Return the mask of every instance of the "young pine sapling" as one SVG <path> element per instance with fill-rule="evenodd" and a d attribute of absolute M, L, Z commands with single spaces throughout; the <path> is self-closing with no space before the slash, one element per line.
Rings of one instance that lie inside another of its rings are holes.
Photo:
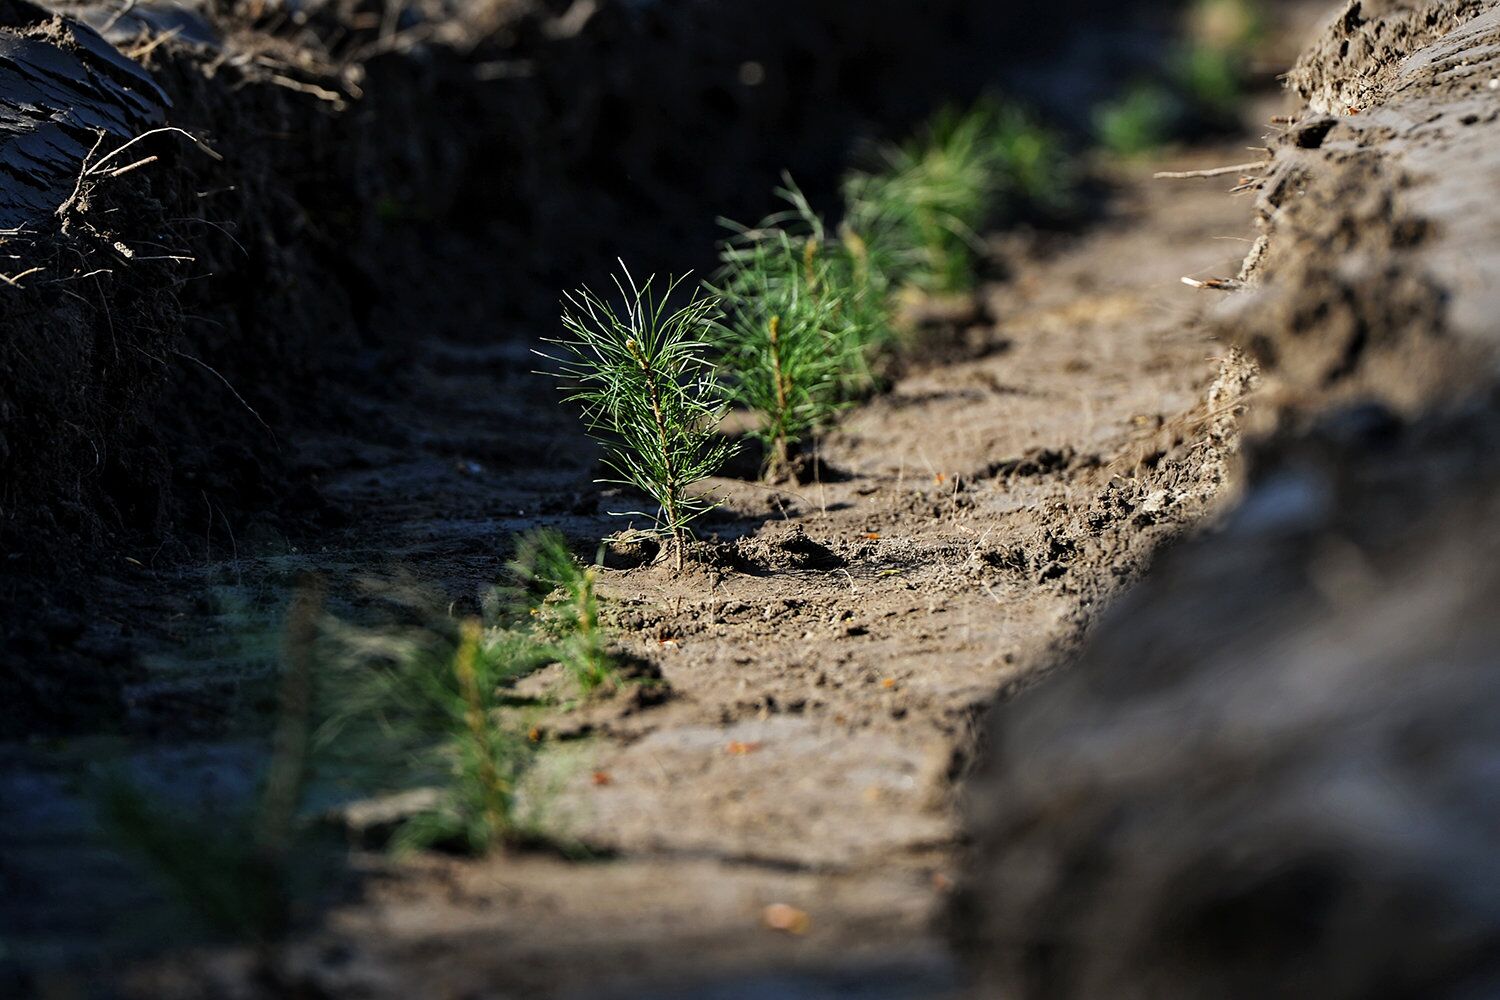
<path fill-rule="evenodd" d="M 871 246 L 846 224 L 835 239 L 790 176 L 784 175 L 784 186 L 775 192 L 789 207 L 763 220 L 754 229 L 721 219 L 734 233 L 721 247 L 721 267 L 717 276 L 733 322 L 743 323 L 747 313 L 760 312 L 762 321 L 772 313 L 755 302 L 767 288 L 774 288 L 784 297 L 790 293 L 780 286 L 784 281 L 795 283 L 807 305 L 821 308 L 825 314 L 821 319 L 838 361 L 838 402 L 845 402 L 867 395 L 878 383 L 870 362 L 895 339 L 891 322 L 888 265 L 881 246 Z"/>
<path fill-rule="evenodd" d="M 797 242 L 781 230 L 747 244 L 726 246 L 717 291 L 727 305 L 728 317 L 718 334 L 722 365 L 730 372 L 732 397 L 759 417 L 754 432 L 766 449 L 765 478 L 779 479 L 788 469 L 791 448 L 828 421 L 841 406 L 841 387 L 850 363 L 851 345 L 841 324 L 843 305 L 827 262 L 818 254 L 819 244 L 811 239 Z"/>
<path fill-rule="evenodd" d="M 506 685 L 547 662 L 547 655 L 527 635 L 506 628 L 487 628 L 475 619 L 454 620 L 418 589 L 397 587 L 386 595 L 403 613 L 417 616 L 416 623 L 360 627 L 343 621 L 326 622 L 327 712 L 316 736 L 320 753 L 344 783 L 373 792 L 423 785 L 435 786 L 440 794 L 431 807 L 406 819 L 392 836 L 392 848 L 401 851 L 441 844 L 459 845 L 477 855 L 518 838 L 523 833 L 515 811 L 516 786 L 534 759 L 528 737 L 500 715 Z"/>
<path fill-rule="evenodd" d="M 311 770 L 311 728 L 317 668 L 314 650 L 323 600 L 321 583 L 311 579 L 295 597 L 284 632 L 277 715 L 269 759 L 255 801 L 226 814 L 196 816 L 137 785 L 123 768 L 102 771 L 94 788 L 100 819 L 122 847 L 143 860 L 193 917 L 194 927 L 255 945 L 259 974 L 272 983 L 280 975 L 276 952 L 289 929 L 296 898 L 322 881 L 326 851 L 310 837 L 299 815 Z"/>
<path fill-rule="evenodd" d="M 596 588 L 597 566 L 582 567 L 558 532 L 542 529 L 522 536 L 510 568 L 519 590 L 516 612 L 530 620 L 532 632 L 540 648 L 564 667 L 585 694 L 618 682 L 619 673 L 609 652 L 608 636 L 601 622 Z"/>
<path fill-rule="evenodd" d="M 991 178 L 984 145 L 984 119 L 979 115 L 939 115 L 923 135 L 902 145 L 885 147 L 881 154 L 882 162 L 877 170 L 853 173 L 844 183 L 848 223 L 866 242 L 884 250 L 898 279 L 929 292 L 958 292 L 970 287 L 977 239 L 975 232 L 993 207 Z"/>
<path fill-rule="evenodd" d="M 651 516 L 658 533 L 670 539 L 678 572 L 682 571 L 692 521 L 716 505 L 692 487 L 716 472 L 736 447 L 717 432 L 729 403 L 709 357 L 709 340 L 720 311 L 715 299 L 695 296 L 679 309 L 670 309 L 668 302 L 682 279 L 673 280 L 659 298 L 652 290 L 653 278 L 638 286 L 627 270 L 614 283 L 624 302 L 622 312 L 587 288 L 568 294 L 562 321 L 568 336 L 547 341 L 561 348 L 560 356 L 544 355 L 558 364 L 556 375 L 568 389 L 567 401 L 581 404 L 584 421 L 606 450 L 605 464 L 621 478 L 614 481 L 634 487 L 651 497 L 659 507 Z"/>
<path fill-rule="evenodd" d="M 1055 212 L 1066 208 L 1071 196 L 1070 174 L 1060 141 L 1018 109 L 992 101 L 981 101 L 965 112 L 948 111 L 938 114 L 921 134 L 903 145 L 884 147 L 876 169 L 852 173 L 845 181 L 846 225 L 871 247 L 876 249 L 890 278 L 930 292 L 961 292 L 973 285 L 975 259 L 982 248 L 976 232 L 1002 212 L 1016 216 L 1036 211 Z"/>

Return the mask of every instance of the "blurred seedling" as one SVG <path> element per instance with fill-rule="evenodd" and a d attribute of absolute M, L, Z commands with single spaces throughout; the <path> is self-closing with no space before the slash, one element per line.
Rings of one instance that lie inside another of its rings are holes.
<path fill-rule="evenodd" d="M 1064 208 L 1071 197 L 1071 173 L 1061 141 L 1016 108 L 985 99 L 966 111 L 948 109 L 938 114 L 919 135 L 906 143 L 882 148 L 876 169 L 851 173 L 844 185 L 847 224 L 885 265 L 892 280 L 935 293 L 963 292 L 973 285 L 976 258 L 984 251 L 976 232 L 1003 213 L 1018 215 Z"/>
<path fill-rule="evenodd" d="M 1106 149 L 1124 158 L 1146 155 L 1172 141 L 1184 138 L 1196 128 L 1217 128 L 1234 115 L 1249 80 L 1254 53 L 1264 37 L 1264 18 L 1259 4 L 1251 0 L 1196 0 L 1187 11 L 1183 40 L 1167 54 L 1162 70 L 1153 78 L 1137 79 L 1121 95 L 1095 108 L 1094 119 L 1098 141 Z"/>
<path fill-rule="evenodd" d="M 1254 55 L 1265 36 L 1264 14 L 1257 0 L 1195 0 L 1187 14 L 1187 43 L 1171 60 L 1172 76 L 1192 99 L 1209 111 L 1222 114 L 1231 112 L 1241 98 L 1250 73 Z"/>
<path fill-rule="evenodd" d="M 1038 123 L 1021 107 L 987 100 L 978 106 L 978 112 L 987 117 L 986 140 L 998 215 L 1008 219 L 1065 215 L 1075 209 L 1078 177 L 1073 160 L 1061 136 Z"/>
<path fill-rule="evenodd" d="M 792 297 L 802 312 L 822 311 L 819 321 L 836 370 L 838 402 L 847 401 L 869 394 L 878 384 L 872 364 L 893 340 L 886 263 L 847 225 L 835 240 L 790 176 L 784 176 L 784 186 L 775 192 L 789 207 L 764 219 L 754 228 L 721 219 L 733 234 L 721 246 L 715 293 L 723 297 L 730 318 L 719 344 L 733 375 L 736 349 L 747 345 L 744 332 L 754 331 L 748 342 L 769 337 L 769 318 Z M 754 409 L 742 391 L 736 392 L 737 401 Z M 765 351 L 751 351 L 765 361 Z"/>
<path fill-rule="evenodd" d="M 585 694 L 603 687 L 618 685 L 620 674 L 610 653 L 607 632 L 601 621 L 596 586 L 598 565 L 582 567 L 558 532 L 543 529 L 521 537 L 510 570 L 518 585 L 518 610 L 527 618 L 540 651 L 563 666 Z"/>
<path fill-rule="evenodd" d="M 503 690 L 510 682 L 547 662 L 547 654 L 523 632 L 484 625 L 476 619 L 455 620 L 416 588 L 391 587 L 386 595 L 413 613 L 414 622 L 363 627 L 337 620 L 325 623 L 329 680 L 326 718 L 317 732 L 318 751 L 334 764 L 345 781 L 370 791 L 392 791 L 392 787 L 437 786 L 438 802 L 401 823 L 390 842 L 398 852 L 435 846 L 457 847 L 479 855 L 517 839 L 523 831 L 515 810 L 516 785 L 531 763 L 533 752 L 525 734 L 502 718 Z"/>
<path fill-rule="evenodd" d="M 1167 85 L 1158 82 L 1142 81 L 1132 85 L 1121 95 L 1096 107 L 1093 114 L 1096 137 L 1102 147 L 1119 157 L 1132 158 L 1151 153 L 1173 138 L 1180 130 L 1186 115 L 1185 103 Z"/>
<path fill-rule="evenodd" d="M 653 293 L 653 278 L 638 286 L 627 270 L 613 281 L 624 305 L 621 311 L 587 288 L 567 294 L 562 321 L 567 336 L 546 341 L 560 349 L 557 356 L 543 354 L 559 366 L 555 373 L 567 391 L 566 401 L 578 403 L 591 434 L 604 445 L 606 466 L 621 478 L 610 481 L 630 486 L 652 498 L 659 507 L 655 512 L 618 512 L 651 519 L 657 533 L 671 540 L 677 571 L 682 571 L 692 522 L 717 504 L 692 487 L 716 472 L 737 447 L 716 431 L 730 404 L 710 358 L 710 340 L 721 310 L 714 298 L 695 295 L 682 308 L 669 309 L 669 300 L 683 279 L 670 281 L 663 295 Z"/>
<path fill-rule="evenodd" d="M 992 184 L 982 143 L 984 122 L 979 115 L 941 115 L 921 136 L 904 144 L 884 147 L 880 169 L 852 174 L 844 184 L 848 222 L 868 245 L 882 248 L 898 279 L 930 292 L 965 291 L 972 283 L 973 260 L 980 244 L 975 233 L 993 207 Z"/>
<path fill-rule="evenodd" d="M 294 600 L 283 636 L 278 711 L 269 760 L 256 800 L 245 810 L 227 816 L 191 817 L 155 798 L 120 772 L 101 775 L 94 794 L 102 823 L 127 851 L 143 859 L 201 925 L 216 934 L 257 945 L 263 973 L 275 973 L 274 948 L 287 932 L 294 902 L 319 875 L 313 867 L 321 856 L 297 817 L 309 780 L 314 702 L 315 648 L 322 598 L 319 586 L 306 586 Z"/>

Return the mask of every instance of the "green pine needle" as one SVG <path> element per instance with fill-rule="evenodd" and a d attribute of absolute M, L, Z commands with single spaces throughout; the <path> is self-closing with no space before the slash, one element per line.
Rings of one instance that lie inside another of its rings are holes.
<path fill-rule="evenodd" d="M 734 401 L 759 416 L 755 433 L 766 447 L 766 476 L 774 480 L 786 471 L 791 449 L 827 424 L 846 403 L 875 387 L 870 360 L 891 338 L 886 281 L 878 266 L 872 266 L 869 248 L 851 232 L 834 240 L 790 177 L 777 193 L 790 207 L 751 228 L 725 221 L 735 234 L 721 246 L 721 266 L 710 290 L 723 301 L 728 316 L 719 328 L 718 349 Z"/>
<path fill-rule="evenodd" d="M 376 792 L 431 783 L 443 793 L 437 808 L 405 821 L 392 840 L 393 849 L 405 850 L 442 843 L 459 845 L 476 855 L 517 838 L 521 830 L 515 815 L 515 788 L 534 760 L 527 737 L 501 718 L 504 690 L 512 681 L 550 661 L 549 653 L 524 632 L 504 627 L 484 627 L 476 620 L 456 621 L 418 588 L 395 585 L 383 595 L 413 622 L 362 627 L 340 620 L 326 621 L 324 647 L 326 716 L 316 735 L 317 750 L 344 782 L 355 788 Z"/>

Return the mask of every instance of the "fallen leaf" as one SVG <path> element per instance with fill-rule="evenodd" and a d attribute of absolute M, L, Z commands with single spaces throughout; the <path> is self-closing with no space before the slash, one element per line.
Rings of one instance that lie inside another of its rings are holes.
<path fill-rule="evenodd" d="M 764 743 L 759 742 L 748 742 L 732 741 L 725 747 L 725 752 L 731 755 L 742 756 L 755 752 L 761 749 Z"/>
<path fill-rule="evenodd" d="M 864 536 L 867 540 L 874 541 L 878 540 L 882 537 L 879 532 L 867 532 Z"/>
<path fill-rule="evenodd" d="M 766 906 L 762 913 L 762 922 L 767 928 L 795 935 L 805 934 L 810 927 L 811 919 L 805 911 L 786 904 L 779 903 Z"/>
<path fill-rule="evenodd" d="M 896 687 L 897 683 L 896 679 L 887 677 L 880 682 L 882 687 L 886 689 L 893 689 Z"/>
<path fill-rule="evenodd" d="M 592 775 L 593 784 L 597 786 L 606 786 L 612 784 L 612 778 L 607 772 L 601 771 L 594 771 Z"/>
<path fill-rule="evenodd" d="M 528 733 L 528 739 L 534 743 L 540 742 L 542 738 L 542 734 L 539 727 L 533 726 Z"/>

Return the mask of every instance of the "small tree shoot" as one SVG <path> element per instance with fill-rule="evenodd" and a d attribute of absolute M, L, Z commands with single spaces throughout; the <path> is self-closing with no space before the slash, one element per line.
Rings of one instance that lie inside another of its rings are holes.
<path fill-rule="evenodd" d="M 691 487 L 716 472 L 735 449 L 716 429 L 729 404 L 708 356 L 708 338 L 720 313 L 714 299 L 696 296 L 680 309 L 668 311 L 668 301 L 683 279 L 672 281 L 659 299 L 652 291 L 653 278 L 638 286 L 627 270 L 613 281 L 625 304 L 622 313 L 586 287 L 566 296 L 562 322 L 569 336 L 547 341 L 561 348 L 560 356 L 543 355 L 558 363 L 557 376 L 568 389 L 567 401 L 581 404 L 584 421 L 606 450 L 606 465 L 622 478 L 612 481 L 635 487 L 657 502 L 658 512 L 625 512 L 652 518 L 658 533 L 671 539 L 676 567 L 681 572 L 692 521 L 716 505 Z"/>
<path fill-rule="evenodd" d="M 544 529 L 528 533 L 519 541 L 516 558 L 509 564 L 519 592 L 516 610 L 519 617 L 530 622 L 534 636 L 542 649 L 564 667 L 584 693 L 619 683 L 619 673 L 609 651 L 609 638 L 600 620 L 599 601 L 596 590 L 597 566 L 582 567 L 558 532 Z"/>
<path fill-rule="evenodd" d="M 845 181 L 846 224 L 871 247 L 878 249 L 889 277 L 929 292 L 961 292 L 973 286 L 975 261 L 984 248 L 976 232 L 1001 214 L 1016 215 L 1064 210 L 1071 198 L 1071 174 L 1061 142 L 1018 109 L 991 101 L 982 101 L 963 113 L 951 110 L 938 114 L 921 134 L 902 145 L 883 148 L 877 169 L 852 173 Z"/>
<path fill-rule="evenodd" d="M 778 479 L 788 467 L 791 447 L 826 423 L 840 407 L 842 383 L 856 348 L 844 334 L 844 303 L 826 261 L 819 254 L 820 244 L 809 237 L 799 244 L 781 230 L 742 246 L 726 246 L 719 290 L 730 312 L 719 337 L 723 366 L 731 373 L 733 398 L 760 418 L 755 434 L 766 445 L 765 477 Z"/>

